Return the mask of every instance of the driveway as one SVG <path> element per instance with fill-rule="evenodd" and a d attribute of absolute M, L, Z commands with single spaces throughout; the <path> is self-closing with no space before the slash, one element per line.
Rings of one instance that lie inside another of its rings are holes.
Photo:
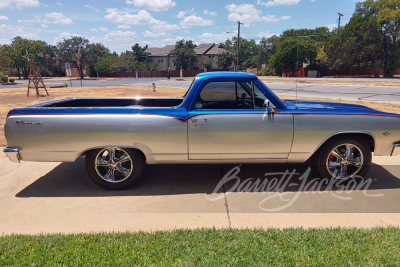
<path fill-rule="evenodd" d="M 0 232 L 5 234 L 18 233 L 34 234 L 58 232 L 66 233 L 77 232 L 160 230 L 182 228 L 214 227 L 218 228 L 273 227 L 328 227 L 332 226 L 355 227 L 368 227 L 393 225 L 400 226 L 400 157 L 375 157 L 374 163 L 363 184 L 358 180 L 356 189 L 349 183 L 331 186 L 321 183 L 312 171 L 306 178 L 308 166 L 304 165 L 149 165 L 145 167 L 143 178 L 136 187 L 123 191 L 106 191 L 93 184 L 86 174 L 84 166 L 84 158 L 79 158 L 75 163 L 43 163 L 27 162 L 20 164 L 11 163 L 4 154 L 0 152 Z M 221 177 L 233 178 L 220 185 Z M 260 188 L 264 181 L 264 190 L 256 190 Z M 299 173 L 289 177 L 291 172 Z M 261 179 L 258 185 L 256 177 Z"/>

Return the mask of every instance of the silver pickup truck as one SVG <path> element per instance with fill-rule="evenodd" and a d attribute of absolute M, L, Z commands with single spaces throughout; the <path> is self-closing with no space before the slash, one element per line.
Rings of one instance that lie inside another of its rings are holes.
<path fill-rule="evenodd" d="M 85 156 L 87 173 L 96 184 L 107 189 L 122 189 L 130 187 L 141 174 L 143 164 L 264 163 L 303 163 L 310 159 L 314 161 L 321 177 L 344 179 L 365 175 L 371 162 L 371 152 L 376 156 L 400 155 L 400 115 L 381 112 L 364 106 L 329 102 L 282 100 L 275 95 L 254 75 L 245 73 L 215 72 L 201 74 L 197 76 L 184 96 L 179 98 L 78 98 L 56 101 L 10 111 L 6 121 L 5 130 L 8 147 L 3 150 L 13 162 L 36 161 L 73 162 L 80 156 Z"/>

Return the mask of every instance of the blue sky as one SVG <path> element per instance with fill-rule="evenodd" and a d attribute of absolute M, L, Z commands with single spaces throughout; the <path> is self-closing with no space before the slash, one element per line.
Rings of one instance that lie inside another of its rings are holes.
<path fill-rule="evenodd" d="M 355 8 L 356 0 L 230 0 L 226 1 L 216 0 L 191 1 L 185 0 L 111 0 L 107 1 L 89 0 L 0 0 L 0 44 L 9 43 L 13 37 L 18 35 L 30 39 L 39 39 L 51 44 L 74 35 L 84 36 L 92 42 L 101 42 L 112 50 L 118 52 L 129 50 L 134 43 L 147 44 L 152 47 L 159 47 L 169 44 L 173 44 L 180 39 L 191 39 L 197 44 L 207 42 L 222 42 L 236 34 L 238 20 L 244 23 L 241 28 L 241 36 L 259 41 L 264 36 L 269 36 L 273 34 L 280 34 L 283 30 L 291 28 L 314 28 L 318 26 L 325 26 L 332 27 L 337 24 L 338 12 L 344 14 L 342 26 L 348 22 Z"/>

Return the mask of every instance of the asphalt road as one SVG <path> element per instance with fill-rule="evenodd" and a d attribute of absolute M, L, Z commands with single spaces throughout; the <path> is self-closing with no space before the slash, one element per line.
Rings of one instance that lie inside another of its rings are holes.
<path fill-rule="evenodd" d="M 361 101 L 400 104 L 400 87 L 392 86 L 385 86 L 351 85 L 347 85 L 298 83 L 297 88 L 297 93 L 299 97 L 314 97 L 346 100 L 353 101 Z M 125 79 L 107 80 L 84 80 L 82 83 L 84 87 L 124 86 L 151 86 L 154 81 L 157 88 L 170 88 L 187 89 L 191 83 L 190 81 L 177 81 L 174 79 L 168 81 L 164 78 L 123 78 Z M 296 84 L 291 82 L 284 83 L 291 79 L 282 79 L 282 83 L 273 83 L 263 79 L 263 81 L 272 91 L 279 95 L 288 96 L 296 96 Z M 45 80 L 46 86 L 60 85 L 66 83 L 70 86 L 70 81 L 60 81 Z M 26 85 L 17 85 L 13 86 L 0 86 L 0 89 L 11 88 L 26 88 Z M 76 80 L 71 82 L 73 87 L 80 87 L 80 81 Z M 312 78 L 307 81 L 313 81 Z M 353 83 L 356 80 L 352 79 Z M 361 81 L 367 81 L 365 79 Z M 397 81 L 395 78 L 393 81 Z"/>

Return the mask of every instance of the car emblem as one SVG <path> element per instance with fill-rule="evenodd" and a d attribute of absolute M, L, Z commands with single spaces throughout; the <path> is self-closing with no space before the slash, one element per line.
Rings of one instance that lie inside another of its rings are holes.
<path fill-rule="evenodd" d="M 42 122 L 28 122 L 17 120 L 15 123 L 15 124 L 20 125 L 29 125 L 36 124 L 34 125 L 42 124 Z"/>

